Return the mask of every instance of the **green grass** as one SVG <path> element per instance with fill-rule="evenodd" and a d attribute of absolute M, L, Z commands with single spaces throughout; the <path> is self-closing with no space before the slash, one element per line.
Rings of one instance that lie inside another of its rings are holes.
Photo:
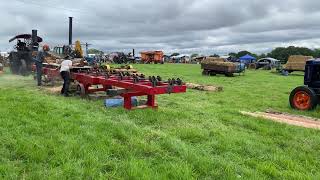
<path fill-rule="evenodd" d="M 270 109 L 320 118 L 319 108 L 312 112 L 300 112 L 291 110 L 288 104 L 289 93 L 295 87 L 303 83 L 303 76 L 298 74 L 286 77 L 265 71 L 247 71 L 245 75 L 229 78 L 223 76 L 205 77 L 200 74 L 200 65 L 171 65 L 134 65 L 142 72 L 148 75 L 160 75 L 164 78 L 179 77 L 188 82 L 219 85 L 224 87 L 224 91 L 219 93 L 210 93 L 191 90 L 184 94 L 158 95 L 159 110 L 155 111 L 150 109 L 144 110 L 127 111 L 122 108 L 106 109 L 101 101 L 88 101 L 75 98 L 66 98 L 47 94 L 37 88 L 31 77 L 19 77 L 8 74 L 0 75 L 0 178 L 11 179 L 198 179 L 319 179 L 320 157 L 320 131 L 287 125 L 241 115 L 238 111 L 261 111 Z"/>

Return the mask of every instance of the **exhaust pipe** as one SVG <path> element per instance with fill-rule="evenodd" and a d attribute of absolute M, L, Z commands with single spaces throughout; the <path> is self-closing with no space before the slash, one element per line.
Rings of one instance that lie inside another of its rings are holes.
<path fill-rule="evenodd" d="M 69 46 L 72 46 L 72 30 L 73 32 L 72 27 L 73 22 L 71 21 L 73 21 L 73 17 L 69 17 Z"/>
<path fill-rule="evenodd" d="M 39 47 L 38 41 L 37 30 L 32 30 L 32 38 L 31 36 L 32 44 L 31 42 L 32 46 L 32 50 L 37 51 L 38 49 L 38 45 Z"/>

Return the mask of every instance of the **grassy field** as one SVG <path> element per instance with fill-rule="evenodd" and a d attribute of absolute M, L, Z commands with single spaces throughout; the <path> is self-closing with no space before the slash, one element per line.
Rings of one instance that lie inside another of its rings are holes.
<path fill-rule="evenodd" d="M 179 77 L 188 82 L 219 85 L 224 87 L 224 91 L 219 93 L 209 93 L 190 90 L 186 93 L 158 96 L 159 109 L 127 111 L 122 108 L 104 109 L 102 101 L 89 101 L 76 98 L 66 98 L 49 94 L 37 88 L 31 77 L 19 77 L 8 74 L 0 75 L 0 178 L 11 179 L 144 179 L 314 179 L 320 179 L 320 131 L 287 125 L 241 115 L 238 111 L 262 111 L 270 109 L 320 118 L 319 108 L 312 112 L 298 112 L 290 109 L 288 102 L 289 93 L 295 87 L 303 83 L 303 76 L 298 74 L 286 77 L 266 71 L 247 71 L 245 75 L 228 78 L 223 76 L 209 77 L 201 76 L 200 65 L 169 65 L 134 65 L 142 72 L 149 75 L 160 75 L 164 78 Z"/>

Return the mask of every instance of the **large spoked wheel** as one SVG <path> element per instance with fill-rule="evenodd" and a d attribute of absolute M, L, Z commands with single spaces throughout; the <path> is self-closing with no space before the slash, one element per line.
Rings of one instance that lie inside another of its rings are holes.
<path fill-rule="evenodd" d="M 84 85 L 80 83 L 80 84 L 77 85 L 77 87 L 76 94 L 80 96 L 81 98 L 85 98 L 86 96 L 86 91 Z"/>
<path fill-rule="evenodd" d="M 23 76 L 26 76 L 27 74 L 27 64 L 25 60 L 26 59 L 21 59 L 20 61 L 19 74 Z"/>
<path fill-rule="evenodd" d="M 318 102 L 318 98 L 315 92 L 311 89 L 305 86 L 301 86 L 296 88 L 291 92 L 289 100 L 290 102 L 290 106 L 295 109 L 304 111 L 308 110 L 312 110 L 317 106 Z"/>

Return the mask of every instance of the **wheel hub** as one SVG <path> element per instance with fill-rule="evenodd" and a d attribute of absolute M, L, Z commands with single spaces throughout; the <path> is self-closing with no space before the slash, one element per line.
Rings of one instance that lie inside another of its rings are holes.
<path fill-rule="evenodd" d="M 302 110 L 306 110 L 310 107 L 311 103 L 310 100 L 311 102 L 311 97 L 306 92 L 300 91 L 296 93 L 294 97 L 294 104 L 297 108 Z"/>

